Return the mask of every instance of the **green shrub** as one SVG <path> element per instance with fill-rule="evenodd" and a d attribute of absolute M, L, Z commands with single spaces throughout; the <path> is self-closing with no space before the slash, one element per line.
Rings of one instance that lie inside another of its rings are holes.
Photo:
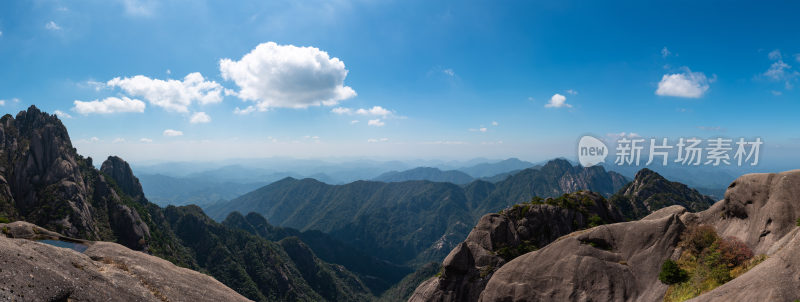
<path fill-rule="evenodd" d="M 10 221 L 7 217 L 1 216 L 0 217 L 0 223 L 9 223 Z"/>
<path fill-rule="evenodd" d="M 588 224 L 589 227 L 593 227 L 605 224 L 605 222 L 602 218 L 595 214 L 594 214 L 590 216 L 588 220 L 589 223 Z"/>
<path fill-rule="evenodd" d="M 662 283 L 670 285 L 682 282 L 688 280 L 688 273 L 684 270 L 680 268 L 676 262 L 668 259 L 662 264 L 661 271 L 659 274 L 659 279 Z"/>
<path fill-rule="evenodd" d="M 800 226 L 800 218 L 798 218 L 796 222 L 796 225 L 799 226 Z"/>

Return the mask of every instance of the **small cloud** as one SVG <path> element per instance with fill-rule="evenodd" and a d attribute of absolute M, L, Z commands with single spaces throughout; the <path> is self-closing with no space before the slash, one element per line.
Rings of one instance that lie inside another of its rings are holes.
<path fill-rule="evenodd" d="M 163 136 L 171 137 L 182 136 L 184 132 L 180 131 L 171 129 L 167 129 L 163 131 Z"/>
<path fill-rule="evenodd" d="M 376 143 L 383 142 L 387 142 L 390 140 L 387 138 L 380 138 L 378 139 L 372 138 L 367 140 L 368 143 Z"/>
<path fill-rule="evenodd" d="M 800 62 L 800 53 L 794 55 L 796 61 L 799 62 Z"/>
<path fill-rule="evenodd" d="M 6 101 L 4 100 L 0 100 L 0 106 L 5 106 Z"/>
<path fill-rule="evenodd" d="M 359 120 L 352 120 L 350 123 L 351 125 L 359 123 Z"/>
<path fill-rule="evenodd" d="M 573 95 L 577 95 L 578 93 L 577 91 L 572 89 L 569 89 L 565 91 L 568 94 Z"/>
<path fill-rule="evenodd" d="M 246 115 L 251 113 L 255 111 L 256 109 L 255 107 L 251 105 L 252 106 L 248 106 L 244 109 L 241 109 L 238 107 L 235 108 L 233 112 L 234 114 L 241 115 Z"/>
<path fill-rule="evenodd" d="M 547 108 L 560 108 L 565 107 L 570 108 L 573 106 L 565 102 L 566 101 L 566 97 L 560 94 L 556 93 L 551 97 L 549 102 L 544 106 Z"/>
<path fill-rule="evenodd" d="M 469 131 L 474 132 L 480 132 L 484 133 L 488 131 L 489 130 L 485 127 L 482 127 L 478 128 L 472 128 L 468 129 Z"/>
<path fill-rule="evenodd" d="M 3 34 L 2 30 L 1 32 L 0 30 L 0 36 L 4 35 Z"/>
<path fill-rule="evenodd" d="M 769 91 L 775 96 L 781 96 L 782 94 L 782 92 L 780 91 L 774 90 Z"/>
<path fill-rule="evenodd" d="M 379 119 L 373 119 L 368 121 L 368 125 L 371 126 L 381 127 L 385 125 L 385 123 Z"/>
<path fill-rule="evenodd" d="M 62 29 L 60 26 L 53 21 L 49 21 L 49 22 L 45 24 L 45 28 L 52 31 L 58 31 Z"/>
<path fill-rule="evenodd" d="M 72 116 L 67 113 L 60 110 L 55 110 L 53 113 L 57 116 L 61 118 L 64 118 L 69 119 L 73 118 Z"/>
<path fill-rule="evenodd" d="M 331 112 L 336 114 L 343 115 L 351 115 L 376 116 L 387 117 L 393 115 L 392 111 L 387 109 L 380 106 L 374 106 L 371 108 L 362 108 L 354 110 L 354 109 L 342 107 L 337 107 L 332 109 Z"/>
<path fill-rule="evenodd" d="M 668 57 L 671 53 L 668 49 L 667 47 L 663 47 L 661 51 L 662 58 L 664 58 Z"/>
<path fill-rule="evenodd" d="M 139 141 L 143 143 L 152 143 L 153 141 L 152 139 L 146 138 L 140 138 L 140 140 Z"/>
<path fill-rule="evenodd" d="M 792 75 L 792 73 L 788 72 L 791 68 L 791 66 L 787 64 L 783 61 L 779 59 L 778 61 L 772 63 L 770 67 L 763 75 L 770 79 L 777 81 L 783 80 Z"/>
<path fill-rule="evenodd" d="M 709 90 L 709 83 L 714 82 L 714 79 L 709 79 L 701 72 L 693 72 L 688 68 L 684 68 L 684 72 L 673 74 L 664 74 L 659 84 L 655 94 L 661 96 L 668 96 L 688 98 L 700 98 Z"/>
<path fill-rule="evenodd" d="M 210 116 L 204 112 L 196 112 L 191 116 L 190 121 L 191 124 L 204 123 L 209 123 L 211 120 Z"/>
<path fill-rule="evenodd" d="M 782 58 L 782 54 L 779 49 L 775 49 L 768 54 L 768 58 L 771 60 L 781 60 Z"/>
<path fill-rule="evenodd" d="M 167 75 L 171 75 L 171 70 L 169 69 L 167 69 L 166 72 Z"/>
<path fill-rule="evenodd" d="M 111 142 L 115 144 L 120 143 L 124 143 L 125 141 L 125 139 L 123 138 L 116 138 Z"/>
<path fill-rule="evenodd" d="M 98 142 L 100 139 L 97 137 L 92 137 L 88 140 L 91 142 Z"/>
<path fill-rule="evenodd" d="M 452 77 L 453 75 L 454 77 L 455 73 L 452 69 L 447 68 L 449 69 L 444 69 L 442 72 L 447 75 Z"/>
<path fill-rule="evenodd" d="M 497 126 L 500 124 L 496 121 L 492 121 L 492 126 Z"/>

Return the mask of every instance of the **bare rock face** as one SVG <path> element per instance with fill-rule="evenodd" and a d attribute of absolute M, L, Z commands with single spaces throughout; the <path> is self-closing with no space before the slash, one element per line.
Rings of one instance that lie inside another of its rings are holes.
<path fill-rule="evenodd" d="M 793 301 L 800 298 L 800 231 L 796 223 L 800 217 L 800 169 L 776 174 L 750 174 L 739 177 L 729 187 L 725 195 L 725 199 L 708 210 L 686 218 L 713 225 L 721 236 L 733 236 L 743 241 L 757 254 L 766 254 L 769 258 L 741 276 L 709 292 L 699 296 L 690 301 Z"/>
<path fill-rule="evenodd" d="M 740 177 L 730 185 L 723 200 L 702 212 L 692 213 L 680 205 L 665 207 L 636 221 L 604 225 L 566 235 L 538 250 L 513 259 L 494 272 L 479 296 L 479 301 L 662 301 L 668 287 L 657 279 L 661 264 L 667 259 L 676 259 L 681 252 L 677 245 L 687 225 L 702 224 L 713 226 L 721 237 L 735 237 L 743 242 L 756 254 L 768 255 L 766 260 L 735 279 L 697 297 L 691 301 L 793 301 L 800 298 L 800 229 L 797 224 L 800 213 L 800 169 L 776 174 L 751 174 Z M 416 291 L 422 297 L 435 297 L 438 280 L 427 280 Z M 460 247 L 472 250 L 468 241 Z"/>
<path fill-rule="evenodd" d="M 746 243 L 752 249 L 755 254 L 771 254 L 775 252 L 775 244 L 796 228 L 796 222 L 800 215 L 800 169 L 776 174 L 750 174 L 739 177 L 731 184 L 725 194 L 725 199 L 704 212 L 698 213 L 697 217 L 701 223 L 714 225 L 720 235 L 724 237 L 731 236 L 736 237 Z"/>
<path fill-rule="evenodd" d="M 455 247 L 443 262 L 443 270 L 441 276 L 431 278 L 419 286 L 409 301 L 477 301 L 482 291 L 497 269 L 502 267 L 516 257 L 538 247 L 543 247 L 561 236 L 586 227 L 590 225 L 590 217 L 594 216 L 601 223 L 606 223 L 622 221 L 622 215 L 604 198 L 598 194 L 586 191 L 566 195 L 560 199 L 548 199 L 536 204 L 525 204 L 512 207 L 499 213 L 488 214 L 483 216 L 464 242 Z"/>
<path fill-rule="evenodd" d="M 110 157 L 103 165 L 103 174 L 96 170 L 92 165 L 92 158 L 82 158 L 73 147 L 66 129 L 58 118 L 31 106 L 28 110 L 22 111 L 15 117 L 6 114 L 0 121 L 0 217 L 9 219 L 30 221 L 71 237 L 95 240 L 114 240 L 132 249 L 147 251 L 151 235 L 149 228 L 142 218 L 143 213 L 138 213 L 126 198 L 131 197 L 133 202 L 145 202 L 138 180 L 133 175 L 128 164 L 118 157 Z M 111 176 L 120 188 L 118 193 L 104 174 Z"/>
<path fill-rule="evenodd" d="M 3 233 L 11 234 L 17 238 L 0 235 L 0 299 L 18 301 L 249 301 L 211 277 L 188 269 L 178 267 L 165 260 L 126 248 L 115 243 L 82 241 L 88 247 L 83 254 L 71 249 L 57 247 L 23 238 L 27 237 L 58 235 L 25 222 L 16 222 L 12 224 L 0 224 L 0 228 L 8 231 Z"/>
<path fill-rule="evenodd" d="M 144 197 L 143 190 L 138 178 L 134 176 L 133 172 L 128 163 L 119 157 L 115 156 L 110 156 L 102 163 L 100 171 L 114 179 L 117 184 L 124 193 L 138 201 Z"/>
<path fill-rule="evenodd" d="M 500 268 L 489 281 L 480 297 L 480 301 L 654 301 L 663 297 L 667 287 L 657 279 L 661 263 L 673 255 L 681 233 L 686 228 L 675 213 L 661 218 L 599 226 L 563 237 L 540 250 L 526 254 L 515 259 Z"/>

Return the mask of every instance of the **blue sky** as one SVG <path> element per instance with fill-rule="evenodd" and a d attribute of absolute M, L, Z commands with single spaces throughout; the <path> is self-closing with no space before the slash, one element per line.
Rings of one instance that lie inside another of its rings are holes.
<path fill-rule="evenodd" d="M 494 1 L 126 1 L 2 1 L 0 7 L 0 110 L 13 114 L 33 104 L 48 112 L 59 111 L 80 153 L 102 158 L 115 153 L 135 162 L 162 160 L 213 160 L 226 158 L 283 156 L 318 157 L 445 158 L 449 159 L 518 157 L 534 161 L 575 154 L 576 141 L 585 133 L 608 138 L 623 132 L 644 137 L 761 137 L 765 142 L 762 158 L 793 161 L 800 150 L 800 93 L 800 26 L 797 2 L 683 1 L 658 2 L 634 1 L 608 3 L 561 1 L 498 2 Z"/>

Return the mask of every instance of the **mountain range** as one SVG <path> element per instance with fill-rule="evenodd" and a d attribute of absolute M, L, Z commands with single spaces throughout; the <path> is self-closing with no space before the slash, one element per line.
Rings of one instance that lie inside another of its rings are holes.
<path fill-rule="evenodd" d="M 330 185 L 311 179 L 299 179 L 287 178 L 268 185 L 230 201 L 211 205 L 204 208 L 212 218 L 222 221 L 231 212 L 247 213 L 252 212 L 258 213 L 277 226 L 294 228 L 302 231 L 319 230 L 339 240 L 379 258 L 401 265 L 417 266 L 432 261 L 438 261 L 470 232 L 470 228 L 484 213 L 497 211 L 515 203 L 529 200 L 535 196 L 551 197 L 580 190 L 590 190 L 609 197 L 627 182 L 623 176 L 613 172 L 607 172 L 601 167 L 586 168 L 573 166 L 567 160 L 557 159 L 549 162 L 539 169 L 526 169 L 497 183 L 478 180 L 462 186 L 449 183 L 425 181 L 386 182 L 359 181 L 343 185 Z"/>

